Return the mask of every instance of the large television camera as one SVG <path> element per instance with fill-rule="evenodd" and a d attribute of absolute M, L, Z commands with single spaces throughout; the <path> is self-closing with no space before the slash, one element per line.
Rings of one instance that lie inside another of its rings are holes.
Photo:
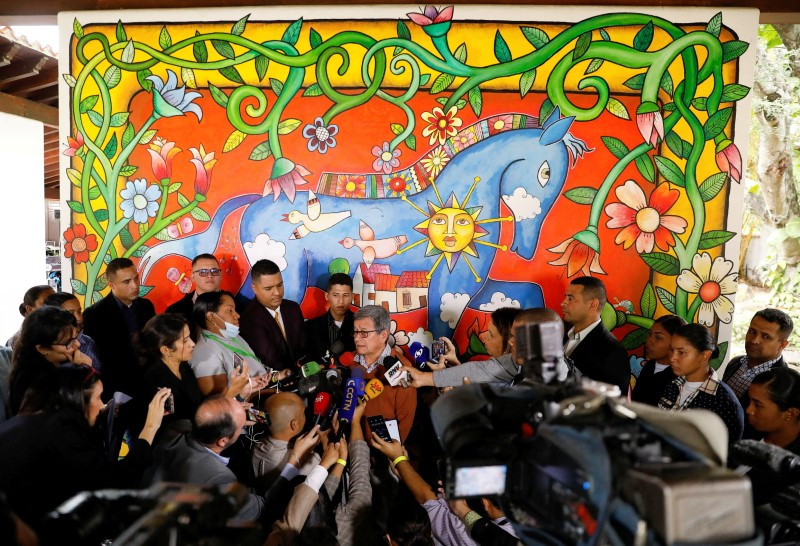
<path fill-rule="evenodd" d="M 754 522 L 750 481 L 726 468 L 727 433 L 721 419 L 711 412 L 666 412 L 620 399 L 618 387 L 583 380 L 557 384 L 553 379 L 556 362 L 563 358 L 560 335 L 546 325 L 528 324 L 515 330 L 517 362 L 525 376 L 520 384 L 508 388 L 475 384 L 462 386 L 442 396 L 432 407 L 432 423 L 447 455 L 447 491 L 453 497 L 496 496 L 525 544 L 735 544 L 762 544 Z"/>

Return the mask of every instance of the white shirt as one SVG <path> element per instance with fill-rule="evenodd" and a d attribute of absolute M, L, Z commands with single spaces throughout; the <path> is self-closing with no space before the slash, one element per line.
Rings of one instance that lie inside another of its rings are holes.
<path fill-rule="evenodd" d="M 601 319 L 597 320 L 585 328 L 576 333 L 574 327 L 567 332 L 568 340 L 564 347 L 564 355 L 569 357 L 583 339 L 596 327 L 601 323 Z"/>
<path fill-rule="evenodd" d="M 687 382 L 682 386 L 680 393 L 679 398 L 676 405 L 681 405 L 696 391 L 701 387 L 704 382 L 703 381 L 697 382 Z"/>

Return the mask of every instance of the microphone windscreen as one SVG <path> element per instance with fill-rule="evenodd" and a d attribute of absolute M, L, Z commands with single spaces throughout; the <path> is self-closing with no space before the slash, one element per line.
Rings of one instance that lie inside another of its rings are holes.
<path fill-rule="evenodd" d="M 302 397 L 317 393 L 325 388 L 330 389 L 325 378 L 322 374 L 317 374 L 306 378 L 302 378 L 298 381 L 297 394 Z"/>
<path fill-rule="evenodd" d="M 387 355 L 383 360 L 383 366 L 387 369 L 391 368 L 394 365 L 398 362 L 399 362 L 399 359 L 392 355 Z"/>
<path fill-rule="evenodd" d="M 309 361 L 301 367 L 302 376 L 307 378 L 320 372 L 323 368 L 315 361 Z"/>
<path fill-rule="evenodd" d="M 351 369 L 351 378 L 356 379 L 363 379 L 365 371 L 363 367 L 361 366 L 356 366 Z"/>
<path fill-rule="evenodd" d="M 340 355 L 345 352 L 345 345 L 341 340 L 337 340 L 331 345 L 330 350 L 331 354 L 338 357 Z"/>
<path fill-rule="evenodd" d="M 376 379 L 371 379 L 367 384 L 365 388 L 364 399 L 369 400 L 374 399 L 382 393 L 384 389 L 384 385 L 380 380 Z"/>
<path fill-rule="evenodd" d="M 339 357 L 339 362 L 344 366 L 348 367 L 352 365 L 354 360 L 354 353 L 347 351 L 342 353 Z"/>
<path fill-rule="evenodd" d="M 327 414 L 331 401 L 331 395 L 326 392 L 321 392 L 314 398 L 313 413 L 316 416 Z"/>

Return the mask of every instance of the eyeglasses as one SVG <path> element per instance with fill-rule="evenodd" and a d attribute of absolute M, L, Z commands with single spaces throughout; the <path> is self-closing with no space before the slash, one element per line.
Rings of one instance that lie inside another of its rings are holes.
<path fill-rule="evenodd" d="M 220 276 L 222 272 L 220 268 L 213 268 L 207 269 L 199 269 L 192 272 L 198 274 L 202 277 L 215 276 Z"/>
<path fill-rule="evenodd" d="M 380 330 L 374 329 L 372 330 L 367 330 L 353 331 L 353 337 L 356 338 L 365 338 L 369 336 L 369 334 L 374 333 L 372 332 L 377 332 Z"/>
<path fill-rule="evenodd" d="M 62 343 L 59 342 L 51 344 L 53 345 L 64 346 L 62 347 L 68 348 L 74 344 L 78 341 L 78 335 L 76 335 L 76 336 L 69 339 L 66 342 Z"/>

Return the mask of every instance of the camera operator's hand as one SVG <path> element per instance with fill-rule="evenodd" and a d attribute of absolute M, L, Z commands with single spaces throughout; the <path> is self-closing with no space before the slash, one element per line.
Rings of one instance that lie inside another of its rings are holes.
<path fill-rule="evenodd" d="M 160 388 L 156 393 L 149 404 L 145 424 L 139 436 L 140 439 L 143 439 L 152 445 L 156 433 L 160 427 L 163 419 L 165 403 L 167 399 L 171 394 L 171 389 L 167 388 Z"/>
<path fill-rule="evenodd" d="M 453 365 L 460 365 L 460 362 L 457 357 L 455 346 L 449 338 L 443 336 L 438 338 L 445 343 L 447 347 L 447 351 L 442 355 L 442 361 L 440 358 L 440 362 L 448 362 Z"/>
<path fill-rule="evenodd" d="M 289 462 L 292 464 L 296 463 L 298 468 L 302 467 L 302 462 L 319 442 L 320 440 L 319 425 L 316 425 L 307 433 L 299 437 L 295 440 L 292 452 L 289 458 Z"/>
<path fill-rule="evenodd" d="M 413 367 L 407 366 L 403 366 L 402 370 L 406 372 L 410 375 L 412 380 L 410 386 L 417 388 L 428 386 L 434 386 L 433 377 L 433 373 L 423 372 Z"/>
<path fill-rule="evenodd" d="M 392 440 L 391 442 L 387 442 L 379 437 L 376 433 L 372 432 L 373 446 L 379 450 L 383 454 L 391 461 L 393 461 L 399 457 L 407 455 L 403 446 L 398 440 Z"/>

